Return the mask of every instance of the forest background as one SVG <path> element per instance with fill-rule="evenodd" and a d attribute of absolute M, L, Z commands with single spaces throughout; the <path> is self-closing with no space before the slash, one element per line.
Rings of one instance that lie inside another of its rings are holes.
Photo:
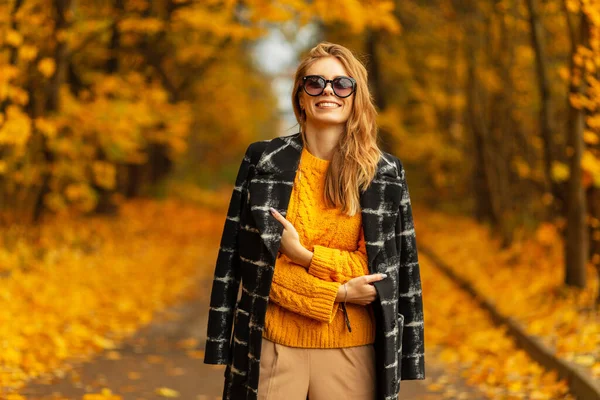
<path fill-rule="evenodd" d="M 441 238 L 425 222 L 417 223 L 417 234 L 456 249 L 456 227 L 466 220 L 483 230 L 505 261 L 516 263 L 531 249 L 530 239 L 552 260 L 543 294 L 554 293 L 568 305 L 573 325 L 584 312 L 594 317 L 594 330 L 586 333 L 585 365 L 600 376 L 600 331 L 598 327 L 600 246 L 600 0 L 440 0 L 248 1 L 226 0 L 12 0 L 0 2 L 0 258 L 2 317 L 22 324 L 0 324 L 1 337 L 13 338 L 0 360 L 7 372 L 0 383 L 17 387 L 29 378 L 60 367 L 62 361 L 88 348 L 109 349 L 108 336 L 129 333 L 192 286 L 196 274 L 211 275 L 213 264 L 198 272 L 198 263 L 189 254 L 215 250 L 237 170 L 248 143 L 297 132 L 298 127 L 290 117 L 291 93 L 286 92 L 297 61 L 305 51 L 323 39 L 350 47 L 367 66 L 371 91 L 377 106 L 381 148 L 398 156 L 406 163 L 412 201 L 423 222 L 444 216 Z M 149 300 L 122 282 L 114 288 L 115 276 L 148 273 L 145 290 L 155 294 Z M 115 321 L 94 325 L 89 311 L 104 309 Z M 57 293 L 71 293 L 70 306 L 50 300 Z M 32 351 L 26 343 L 34 337 L 49 347 Z M 471 278 L 481 283 L 490 270 L 481 267 Z M 182 253 L 189 256 L 172 272 L 165 272 Z M 53 318 L 34 323 L 32 310 Z M 540 330 L 554 331 L 565 322 L 554 321 Z M 104 285 L 114 285 L 111 294 L 100 300 Z M 529 274 L 543 274 L 534 264 L 526 266 Z M 65 288 L 65 274 L 80 277 Z M 73 348 L 70 335 L 81 340 L 81 349 Z M 63 331 L 65 322 L 81 330 Z M 280 48 L 266 46 L 275 37 Z"/>

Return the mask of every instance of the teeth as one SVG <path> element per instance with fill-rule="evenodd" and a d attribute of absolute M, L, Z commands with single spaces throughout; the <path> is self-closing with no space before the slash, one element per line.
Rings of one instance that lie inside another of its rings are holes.
<path fill-rule="evenodd" d="M 318 107 L 338 107 L 339 105 L 335 103 L 326 102 L 322 102 L 317 104 Z"/>

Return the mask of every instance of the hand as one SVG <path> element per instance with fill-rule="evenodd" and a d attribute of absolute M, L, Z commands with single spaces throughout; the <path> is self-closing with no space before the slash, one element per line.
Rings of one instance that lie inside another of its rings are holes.
<path fill-rule="evenodd" d="M 312 257 L 312 253 L 302 246 L 300 242 L 299 235 L 291 222 L 286 219 L 275 209 L 271 208 L 271 213 L 274 217 L 277 220 L 282 224 L 284 228 L 281 241 L 280 250 L 281 253 L 286 255 L 292 262 L 304 264 L 304 258 L 306 258 L 306 252 L 310 253 L 310 257 Z"/>
<path fill-rule="evenodd" d="M 348 294 L 347 293 L 346 303 L 352 303 L 361 305 L 365 305 L 369 304 L 375 300 L 377 296 L 377 292 L 375 288 L 371 283 L 374 282 L 379 281 L 387 277 L 387 274 L 377 273 L 373 274 L 356 277 L 345 283 Z M 335 301 L 343 302 L 345 294 L 345 290 L 342 284 L 338 291 L 338 296 Z"/>

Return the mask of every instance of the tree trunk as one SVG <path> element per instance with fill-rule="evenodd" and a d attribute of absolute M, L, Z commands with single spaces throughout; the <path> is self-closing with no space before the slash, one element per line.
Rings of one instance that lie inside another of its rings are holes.
<path fill-rule="evenodd" d="M 54 54 L 55 70 L 54 74 L 51 78 L 46 93 L 46 100 L 44 113 L 54 113 L 59 111 L 60 107 L 60 87 L 65 81 L 68 70 L 68 46 L 66 40 L 59 40 L 59 33 L 68 30 L 71 24 L 71 20 L 67 16 L 73 5 L 74 0 L 53 0 L 55 16 L 54 36 L 55 44 Z M 50 174 L 46 173 L 42 175 L 41 189 L 34 208 L 33 215 L 34 221 L 38 221 L 41 217 L 44 209 L 44 197 L 50 192 L 49 185 Z M 49 167 L 54 160 L 52 153 L 48 150 L 45 135 L 35 133 L 39 137 L 41 152 L 44 155 L 45 161 Z"/>
<path fill-rule="evenodd" d="M 544 191 L 552 194 L 553 201 L 550 205 L 546 215 L 546 220 L 551 220 L 560 210 L 559 206 L 556 202 L 564 203 L 564 195 L 559 186 L 552 178 L 552 168 L 554 149 L 553 135 L 555 130 L 552 119 L 550 85 L 548 77 L 544 35 L 543 27 L 539 17 L 537 0 L 527 0 L 527 5 L 529 12 L 529 17 L 532 46 L 535 54 L 536 64 L 536 75 L 538 79 L 538 87 L 540 99 L 540 131 L 543 144 L 543 151 L 544 161 L 543 165 L 545 178 Z"/>
<path fill-rule="evenodd" d="M 498 222 L 497 216 L 493 211 L 494 209 L 490 184 L 489 170 L 486 166 L 487 162 L 484 124 L 481 120 L 482 118 L 478 104 L 478 91 L 476 73 L 476 66 L 475 49 L 470 49 L 467 53 L 467 97 L 466 118 L 468 127 L 472 133 L 473 141 L 473 149 L 475 161 L 473 165 L 473 185 L 475 196 L 475 216 L 478 221 L 488 220 L 495 226 Z"/>
<path fill-rule="evenodd" d="M 119 70 L 120 33 L 118 27 L 117 19 L 114 20 L 112 27 L 111 38 L 109 46 L 109 56 L 105 67 L 107 74 L 118 74 Z M 98 194 L 98 201 L 94 212 L 101 214 L 116 214 L 118 207 L 112 199 L 112 195 L 115 193 L 115 189 L 107 189 L 99 186 L 92 182 L 93 188 Z M 124 0 L 115 0 L 115 9 L 118 15 L 122 15 L 124 11 Z M 96 146 L 97 150 L 97 160 L 106 160 L 106 156 L 101 146 L 99 144 Z M 121 170 L 117 169 L 117 175 Z"/>
<path fill-rule="evenodd" d="M 586 201 L 582 184 L 581 158 L 584 150 L 583 133 L 585 126 L 585 116 L 583 108 L 575 108 L 568 99 L 572 96 L 577 96 L 585 92 L 585 79 L 583 79 L 584 70 L 574 64 L 572 60 L 578 46 L 573 43 L 570 64 L 571 77 L 569 85 L 568 97 L 567 154 L 570 173 L 567 185 L 567 227 L 565 245 L 565 284 L 582 288 L 585 287 L 586 277 L 586 266 L 589 246 L 586 222 Z M 580 31 L 579 44 L 587 47 L 589 40 L 589 26 L 585 13 L 580 10 Z"/>
<path fill-rule="evenodd" d="M 378 42 L 380 39 L 380 33 L 371 29 L 367 30 L 365 43 L 366 51 L 369 57 L 366 67 L 369 78 L 368 79 L 376 106 L 379 111 L 384 111 L 388 105 L 385 97 L 385 90 L 383 86 L 381 70 L 379 62 L 378 50 Z M 396 149 L 396 143 L 395 139 L 388 131 L 380 128 L 379 132 L 380 142 L 380 146 L 383 151 L 392 152 Z"/>

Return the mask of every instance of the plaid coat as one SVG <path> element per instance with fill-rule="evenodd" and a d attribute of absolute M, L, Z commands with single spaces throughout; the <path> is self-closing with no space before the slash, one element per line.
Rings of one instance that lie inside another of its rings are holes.
<path fill-rule="evenodd" d="M 204 364 L 226 364 L 223 398 L 235 400 L 256 399 L 260 373 L 260 359 L 263 329 L 276 257 L 279 249 L 283 227 L 269 212 L 269 207 L 273 207 L 285 217 L 303 145 L 300 133 L 253 143 L 249 145 L 238 172 L 225 223 L 215 270 L 210 303 Z M 409 192 L 402 162 L 390 153 L 383 153 L 376 176 L 368 188 L 360 194 L 361 211 L 367 250 L 369 272 L 374 273 L 387 273 L 388 277 L 373 284 L 377 291 L 377 298 L 372 304 L 376 320 L 376 342 L 377 400 L 397 399 L 401 380 L 424 379 L 424 332 L 422 298 L 419 265 Z M 237 299 L 241 282 L 241 297 Z"/>

